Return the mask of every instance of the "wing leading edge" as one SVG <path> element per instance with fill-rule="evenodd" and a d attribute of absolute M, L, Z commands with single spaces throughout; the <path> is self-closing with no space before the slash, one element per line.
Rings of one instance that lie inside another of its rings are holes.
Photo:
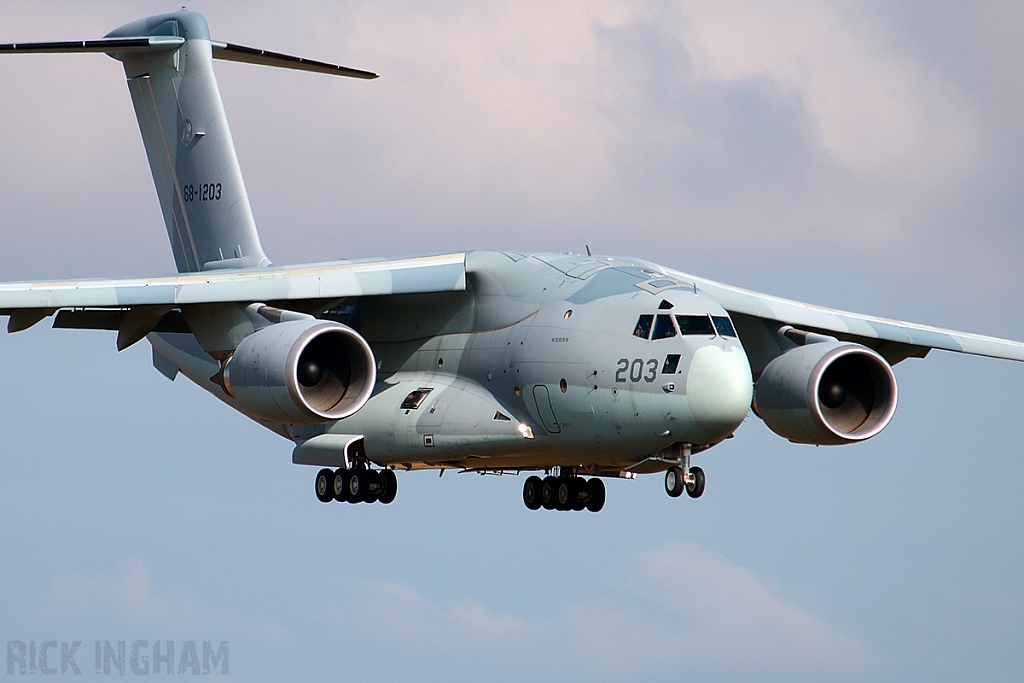
<path fill-rule="evenodd" d="M 814 332 L 830 333 L 847 340 L 858 341 L 874 348 L 889 346 L 890 354 L 883 353 L 891 363 L 910 357 L 923 357 L 930 348 L 996 358 L 1024 361 L 1024 343 L 993 337 L 922 325 L 828 308 L 755 292 L 678 272 L 668 271 L 681 278 L 694 281 L 698 289 L 702 290 L 719 302 L 729 313 L 779 325 L 786 325 Z"/>
<path fill-rule="evenodd" d="M 465 253 L 450 254 L 403 259 L 359 261 L 225 271 L 213 271 L 148 278 L 0 283 L 0 315 L 11 315 L 10 331 L 22 330 L 61 308 L 118 308 L 176 306 L 195 304 L 326 299 L 382 295 L 462 291 L 466 289 Z"/>

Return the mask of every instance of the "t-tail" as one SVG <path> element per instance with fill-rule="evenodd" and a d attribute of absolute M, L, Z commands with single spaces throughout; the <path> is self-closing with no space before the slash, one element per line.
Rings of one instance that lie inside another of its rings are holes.
<path fill-rule="evenodd" d="M 104 52 L 123 63 L 178 272 L 194 272 L 213 269 L 262 267 L 270 264 L 260 242 L 213 69 L 214 58 L 368 79 L 376 78 L 376 74 L 322 62 L 211 40 L 206 20 L 198 13 L 184 11 L 141 19 L 121 27 L 99 40 L 9 44 L 0 46 L 0 53 Z"/>

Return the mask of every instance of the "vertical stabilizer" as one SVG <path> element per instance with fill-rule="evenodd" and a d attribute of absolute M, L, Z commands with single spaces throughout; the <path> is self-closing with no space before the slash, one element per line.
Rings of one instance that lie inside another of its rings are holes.
<path fill-rule="evenodd" d="M 195 12 L 178 12 L 135 21 L 109 33 L 107 39 L 134 37 L 175 37 L 185 39 L 179 48 L 170 50 L 115 52 L 111 55 L 123 63 L 178 271 L 191 272 L 220 268 L 253 267 L 269 265 L 260 243 L 213 69 L 213 48 L 205 19 Z"/>

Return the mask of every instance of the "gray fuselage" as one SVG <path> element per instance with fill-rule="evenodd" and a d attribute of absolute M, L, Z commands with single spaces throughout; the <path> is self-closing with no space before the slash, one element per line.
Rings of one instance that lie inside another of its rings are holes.
<path fill-rule="evenodd" d="M 324 434 L 362 436 L 367 459 L 378 464 L 407 468 L 458 467 L 486 470 L 568 467 L 588 473 L 649 472 L 665 469 L 674 458 L 657 456 L 682 447 L 699 451 L 729 438 L 745 417 L 751 404 L 752 380 L 748 359 L 721 306 L 690 283 L 668 277 L 660 267 L 637 259 L 472 251 L 466 255 L 467 287 L 463 292 L 363 298 L 338 303 L 321 315 L 350 325 L 369 341 L 379 368 L 373 396 L 354 416 L 321 425 L 262 424 L 299 443 Z M 218 364 L 185 335 L 155 334 L 149 338 L 161 353 L 177 363 L 188 377 L 238 409 L 211 378 Z"/>

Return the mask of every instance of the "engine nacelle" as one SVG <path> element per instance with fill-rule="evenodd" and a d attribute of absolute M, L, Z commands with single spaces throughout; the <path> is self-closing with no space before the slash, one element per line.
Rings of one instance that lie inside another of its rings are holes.
<path fill-rule="evenodd" d="M 354 330 L 340 323 L 317 320 L 298 320 L 269 325 L 246 337 L 238 346 L 223 370 L 224 389 L 247 411 L 274 422 L 314 424 L 342 419 L 358 411 L 370 397 L 376 380 L 376 365 L 372 351 L 365 339 Z"/>
<path fill-rule="evenodd" d="M 819 342 L 798 347 L 784 353 L 769 363 L 755 385 L 754 411 L 773 432 L 797 443 L 836 445 L 861 441 L 876 435 L 889 423 L 896 409 L 897 386 L 891 367 L 879 354 L 859 344 L 838 342 Z"/>

